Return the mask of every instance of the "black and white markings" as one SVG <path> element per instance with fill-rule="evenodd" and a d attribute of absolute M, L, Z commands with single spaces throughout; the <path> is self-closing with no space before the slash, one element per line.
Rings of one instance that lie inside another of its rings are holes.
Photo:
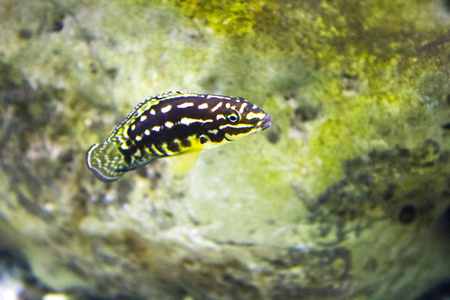
<path fill-rule="evenodd" d="M 261 120 L 267 115 L 264 113 L 257 113 L 249 112 L 246 117 L 247 120 L 250 120 L 255 118 Z"/>
<path fill-rule="evenodd" d="M 208 104 L 207 103 L 203 103 L 199 105 L 198 108 L 198 109 L 203 110 L 204 109 L 208 109 Z"/>
<path fill-rule="evenodd" d="M 254 125 L 246 124 L 226 124 L 224 125 L 220 125 L 219 128 L 221 130 L 228 128 L 252 128 L 253 126 Z"/>
<path fill-rule="evenodd" d="M 117 127 L 103 144 L 95 144 L 89 150 L 87 156 L 88 167 L 101 179 L 105 181 L 114 181 L 121 177 L 124 172 L 138 168 L 161 157 L 177 155 L 185 153 L 198 151 L 223 144 L 270 127 L 270 116 L 256 106 L 241 98 L 234 98 L 226 96 L 179 92 L 170 92 L 152 97 L 138 104 L 122 123 Z"/>
<path fill-rule="evenodd" d="M 211 109 L 211 112 L 214 112 L 218 109 L 223 105 L 223 102 L 219 102 L 218 104 Z"/>
<path fill-rule="evenodd" d="M 172 105 L 168 105 L 162 108 L 161 109 L 161 113 L 166 113 L 170 111 L 172 107 Z"/>
<path fill-rule="evenodd" d="M 196 119 L 184 117 L 184 118 L 181 119 L 179 123 L 180 124 L 188 126 L 194 123 L 198 123 L 203 124 L 207 123 L 211 123 L 214 121 L 211 119 L 205 119 L 207 120 L 200 119 Z"/>
<path fill-rule="evenodd" d="M 194 105 L 194 103 L 192 102 L 187 102 L 177 105 L 177 108 L 181 109 L 191 107 L 195 106 Z"/>
<path fill-rule="evenodd" d="M 243 114 L 244 110 L 247 105 L 247 103 L 243 103 L 240 108 L 239 111 L 240 114 Z"/>
<path fill-rule="evenodd" d="M 227 96 L 213 95 L 207 95 L 207 97 L 205 98 L 210 99 L 216 99 L 231 100 L 232 98 Z"/>

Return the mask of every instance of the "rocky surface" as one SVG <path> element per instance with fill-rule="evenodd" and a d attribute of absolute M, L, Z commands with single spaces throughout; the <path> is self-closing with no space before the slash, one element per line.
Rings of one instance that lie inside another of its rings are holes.
<path fill-rule="evenodd" d="M 309 299 L 426 297 L 430 293 L 445 294 L 450 274 L 450 104 L 449 39 L 450 11 L 439 1 L 317 1 L 313 2 L 209 1 L 0 1 L 0 241 L 5 253 L 16 253 L 34 286 L 33 295 L 52 292 L 84 297 L 163 298 Z M 273 126 L 267 131 L 225 146 L 202 152 L 194 169 L 184 175 L 175 173 L 171 159 L 162 159 L 113 183 L 100 183 L 86 167 L 85 154 L 90 145 L 103 140 L 137 103 L 148 97 L 171 89 L 245 97 L 273 115 Z"/>

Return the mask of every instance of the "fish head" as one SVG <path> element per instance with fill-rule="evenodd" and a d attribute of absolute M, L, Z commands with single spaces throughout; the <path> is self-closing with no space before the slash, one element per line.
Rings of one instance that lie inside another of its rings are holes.
<path fill-rule="evenodd" d="M 216 116 L 216 120 L 220 122 L 217 124 L 218 128 L 222 133 L 226 141 L 234 141 L 243 137 L 265 130 L 271 126 L 271 115 L 267 113 L 257 106 L 247 101 L 243 98 L 230 98 L 230 100 L 225 102 L 217 111 Z"/>

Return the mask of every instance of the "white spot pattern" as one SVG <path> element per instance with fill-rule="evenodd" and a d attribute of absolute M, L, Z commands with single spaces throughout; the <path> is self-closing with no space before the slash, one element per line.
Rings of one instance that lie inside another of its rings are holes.
<path fill-rule="evenodd" d="M 251 120 L 249 119 L 257 118 L 261 120 L 263 119 L 266 114 L 264 113 L 257 113 L 249 112 L 246 117 L 246 119 Z"/>
<path fill-rule="evenodd" d="M 213 108 L 212 108 L 211 112 L 214 112 L 221 107 L 223 103 L 221 102 L 220 102 Z"/>
<path fill-rule="evenodd" d="M 199 109 L 207 109 L 208 108 L 208 104 L 207 103 L 203 103 L 199 105 L 198 108 Z"/>
<path fill-rule="evenodd" d="M 188 118 L 185 117 L 180 120 L 180 124 L 187 125 L 189 125 L 193 123 L 203 123 L 201 124 L 213 122 L 213 120 L 211 119 L 204 120 L 200 119 L 196 119 Z"/>
<path fill-rule="evenodd" d="M 166 113 L 170 111 L 172 107 L 172 105 L 168 105 L 164 107 L 162 109 L 161 107 L 161 112 L 164 113 Z"/>
<path fill-rule="evenodd" d="M 179 108 L 180 108 L 180 109 L 194 106 L 194 103 L 192 102 L 186 102 L 182 104 L 180 104 L 176 107 Z"/>
<path fill-rule="evenodd" d="M 247 103 L 243 103 L 240 108 L 239 113 L 242 114 L 244 110 L 247 105 Z"/>

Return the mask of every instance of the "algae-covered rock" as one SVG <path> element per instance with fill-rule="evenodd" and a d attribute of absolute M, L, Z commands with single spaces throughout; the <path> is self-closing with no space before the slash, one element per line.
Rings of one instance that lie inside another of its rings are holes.
<path fill-rule="evenodd" d="M 406 298 L 444 294 L 450 275 L 450 104 L 449 39 L 450 11 L 440 1 L 143 1 L 4 1 L 0 2 L 0 194 L 0 241 L 2 249 L 15 252 L 34 278 L 38 290 L 84 297 L 231 299 Z M 177 174 L 173 158 L 161 159 L 141 169 L 128 173 L 115 183 L 99 182 L 86 166 L 86 151 L 92 144 L 103 141 L 138 102 L 169 89 L 244 97 L 273 116 L 271 129 L 215 149 L 202 152 L 193 170 Z"/>

